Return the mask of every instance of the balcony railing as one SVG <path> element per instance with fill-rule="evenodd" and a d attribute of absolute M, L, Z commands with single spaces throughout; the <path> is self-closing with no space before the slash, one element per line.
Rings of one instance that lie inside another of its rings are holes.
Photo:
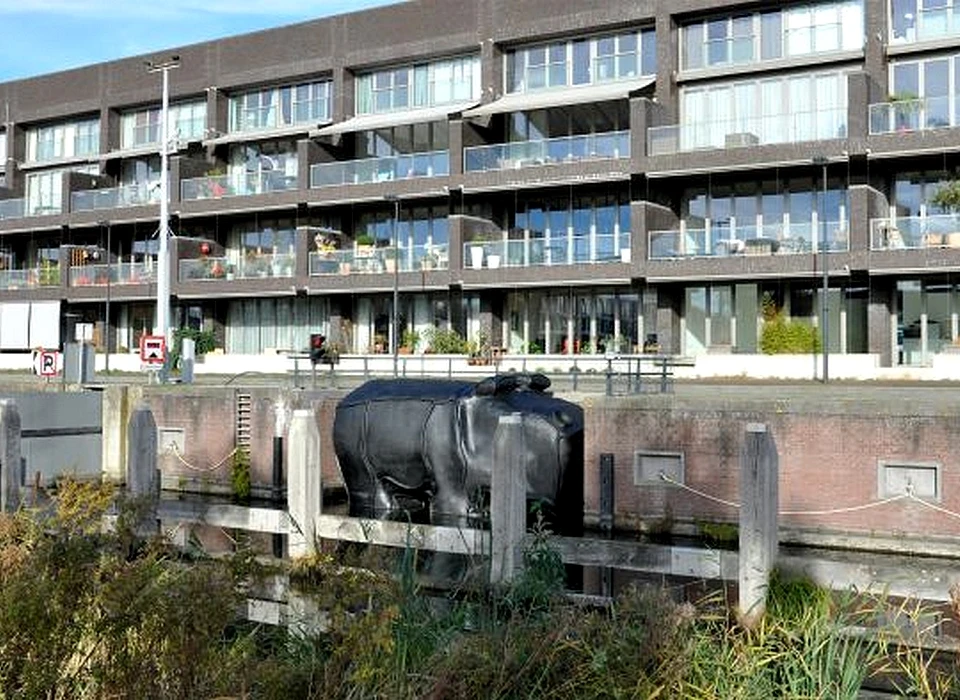
<path fill-rule="evenodd" d="M 69 268 L 68 282 L 70 287 L 115 285 L 120 286 L 152 283 L 156 281 L 156 264 L 152 261 L 147 262 L 130 262 L 102 263 L 89 265 L 73 266 Z"/>
<path fill-rule="evenodd" d="M 464 267 L 475 269 L 487 268 L 549 266 L 630 261 L 630 234 L 619 234 L 619 246 L 617 233 L 589 236 L 575 236 L 568 238 L 531 238 L 520 240 L 510 240 L 470 242 L 464 244 Z"/>
<path fill-rule="evenodd" d="M 0 220 L 24 218 L 24 209 L 25 200 L 21 198 L 16 199 L 10 199 L 0 200 Z"/>
<path fill-rule="evenodd" d="M 871 241 L 871 250 L 879 250 L 917 249 L 946 247 L 960 248 L 960 214 L 946 214 L 921 217 L 900 217 L 872 219 L 870 223 Z"/>
<path fill-rule="evenodd" d="M 71 208 L 73 212 L 99 210 L 141 205 L 159 202 L 159 189 L 156 184 L 139 183 L 112 188 L 79 191 L 71 193 Z"/>
<path fill-rule="evenodd" d="M 847 109 L 826 109 L 818 112 L 804 112 L 763 117 L 652 127 L 648 129 L 648 154 L 654 156 L 709 149 L 723 149 L 781 143 L 796 143 L 817 140 L 844 138 L 847 132 Z"/>
<path fill-rule="evenodd" d="M 276 171 L 270 171 L 257 174 L 208 176 L 184 180 L 181 184 L 181 199 L 186 201 L 205 199 L 219 199 L 225 197 L 254 195 L 268 192 L 293 190 L 298 188 L 298 179 L 296 175 L 289 175 Z"/>
<path fill-rule="evenodd" d="M 567 162 L 576 162 L 601 159 L 626 158 L 630 156 L 629 131 L 618 131 L 529 141 L 470 147 L 464 149 L 464 167 L 467 172 L 493 171 Z"/>
<path fill-rule="evenodd" d="M 311 188 L 356 184 L 365 184 L 406 179 L 436 177 L 449 175 L 449 151 L 433 151 L 376 158 L 368 158 L 341 162 L 321 163 L 312 165 L 310 169 L 310 184 Z"/>
<path fill-rule="evenodd" d="M 227 257 L 210 257 L 183 259 L 179 260 L 179 281 L 256 279 L 263 278 L 289 278 L 294 276 L 296 255 L 291 253 L 264 253 L 242 255 L 234 261 Z"/>
<path fill-rule="evenodd" d="M 43 266 L 36 268 L 0 270 L 0 290 L 13 290 L 26 288 L 53 287 L 60 285 L 60 266 Z"/>
<path fill-rule="evenodd" d="M 367 250 L 360 248 L 353 250 L 338 250 L 310 253 L 309 266 L 309 275 L 314 276 L 336 274 L 372 274 L 419 271 L 440 270 L 449 269 L 448 244 L 423 244 L 399 248 L 399 253 L 395 247 L 378 247 Z"/>
<path fill-rule="evenodd" d="M 731 226 L 714 225 L 708 228 L 684 228 L 679 230 L 653 231 L 649 234 L 649 256 L 650 260 L 698 257 L 722 257 L 734 255 L 760 255 L 814 253 L 819 252 L 821 245 L 816 224 L 807 222 L 790 224 L 769 224 L 761 226 Z M 850 248 L 846 222 L 826 222 L 826 247 L 829 252 L 846 251 Z"/>
<path fill-rule="evenodd" d="M 952 119 L 948 95 L 934 98 L 900 100 L 871 104 L 869 108 L 870 126 L 870 134 L 898 133 L 931 129 L 953 126 L 955 122 Z"/>

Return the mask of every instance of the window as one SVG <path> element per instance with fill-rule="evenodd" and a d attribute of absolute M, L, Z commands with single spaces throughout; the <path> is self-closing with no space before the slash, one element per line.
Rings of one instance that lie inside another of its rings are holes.
<path fill-rule="evenodd" d="M 445 105 L 463 101 L 480 99 L 480 57 L 476 55 L 395 68 L 357 75 L 356 84 L 356 114 L 367 114 Z"/>
<path fill-rule="evenodd" d="M 736 146 L 842 138 L 846 133 L 847 111 L 847 79 L 844 70 L 812 74 L 808 73 L 717 84 L 706 87 L 683 88 L 680 97 L 680 150 Z"/>
<path fill-rule="evenodd" d="M 939 56 L 917 61 L 902 61 L 890 65 L 890 92 L 892 96 L 890 104 L 880 103 L 871 107 L 871 128 L 874 133 L 893 131 L 909 131 L 960 125 L 960 54 L 946 56 Z"/>
<path fill-rule="evenodd" d="M 162 137 L 161 107 L 152 107 L 124 113 L 121 117 L 121 148 L 126 149 L 159 143 Z M 206 127 L 206 101 L 198 100 L 194 101 L 170 105 L 168 109 L 169 137 L 181 141 L 199 140 L 203 138 Z"/>
<path fill-rule="evenodd" d="M 656 71 L 656 53 L 655 30 L 647 29 L 613 35 L 578 39 L 528 47 L 509 52 L 506 57 L 506 89 L 508 93 L 525 92 L 548 88 L 558 88 L 632 78 L 644 75 L 654 75 Z"/>
<path fill-rule="evenodd" d="M 52 169 L 28 174 L 26 178 L 26 216 L 32 216 L 59 213 L 62 209 L 62 188 L 63 174 L 68 171 L 80 172 L 94 175 L 98 173 L 98 166 L 93 165 L 68 169 Z"/>
<path fill-rule="evenodd" d="M 957 0 L 892 0 L 890 24 L 891 42 L 900 44 L 928 40 L 960 33 L 960 13 Z"/>
<path fill-rule="evenodd" d="M 331 81 L 312 82 L 253 91 L 230 97 L 230 121 L 229 128 L 230 132 L 263 130 L 331 121 Z"/>
<path fill-rule="evenodd" d="M 863 0 L 846 0 L 837 2 L 798 6 L 787 9 L 738 16 L 716 17 L 692 23 L 681 27 L 681 55 L 682 69 L 689 70 L 736 65 L 843 50 L 850 51 L 861 49 L 864 41 Z"/>
<path fill-rule="evenodd" d="M 257 194 L 269 191 L 280 191 L 297 188 L 298 162 L 296 144 L 291 139 L 236 145 L 231 148 L 228 173 L 232 191 L 239 195 Z"/>
<path fill-rule="evenodd" d="M 32 128 L 27 131 L 27 162 L 36 162 L 96 155 L 99 151 L 99 119 L 87 120 Z"/>

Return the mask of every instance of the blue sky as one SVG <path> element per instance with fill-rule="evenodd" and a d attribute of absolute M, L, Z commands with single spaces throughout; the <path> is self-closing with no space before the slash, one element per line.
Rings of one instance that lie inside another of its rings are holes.
<path fill-rule="evenodd" d="M 129 56 L 142 54 L 208 40 L 397 2 L 399 0 L 0 0 L 0 82 L 39 75 Z"/>

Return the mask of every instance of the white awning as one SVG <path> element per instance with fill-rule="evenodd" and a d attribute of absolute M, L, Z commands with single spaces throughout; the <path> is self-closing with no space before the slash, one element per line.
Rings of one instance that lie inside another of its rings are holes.
<path fill-rule="evenodd" d="M 493 102 L 465 111 L 463 115 L 466 118 L 482 117 L 500 113 L 527 111 L 547 108 L 628 98 L 631 93 L 648 87 L 655 82 L 655 78 L 645 78 L 641 80 L 612 82 L 566 89 L 555 89 L 524 93 L 509 94 Z"/>
<path fill-rule="evenodd" d="M 364 131 L 416 123 L 424 123 L 447 120 L 450 115 L 462 112 L 477 104 L 476 99 L 468 102 L 453 103 L 440 106 L 410 110 L 406 110 L 356 116 L 341 122 L 326 126 L 311 132 L 310 137 L 336 135 L 352 132 Z"/>

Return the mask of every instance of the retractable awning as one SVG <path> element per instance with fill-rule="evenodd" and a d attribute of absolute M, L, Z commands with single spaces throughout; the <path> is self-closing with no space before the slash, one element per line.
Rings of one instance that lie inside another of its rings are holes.
<path fill-rule="evenodd" d="M 446 120 L 452 114 L 456 114 L 476 105 L 477 100 L 467 102 L 453 103 L 440 106 L 410 110 L 406 110 L 357 116 L 316 130 L 311 132 L 311 137 L 339 135 L 345 133 L 372 130 L 409 124 Z"/>
<path fill-rule="evenodd" d="M 645 78 L 640 80 L 611 82 L 588 86 L 510 94 L 492 102 L 463 112 L 463 118 L 483 117 L 495 114 L 511 112 L 528 111 L 547 108 L 628 98 L 631 93 L 648 87 L 655 82 L 655 78 Z"/>

